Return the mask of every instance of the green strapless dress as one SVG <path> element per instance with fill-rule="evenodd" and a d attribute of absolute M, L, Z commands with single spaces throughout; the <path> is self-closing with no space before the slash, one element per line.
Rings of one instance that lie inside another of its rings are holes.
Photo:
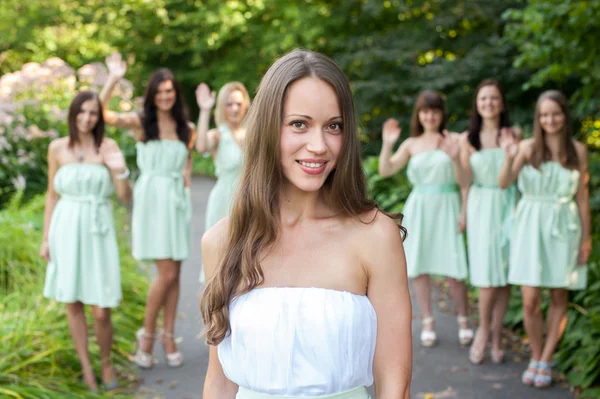
<path fill-rule="evenodd" d="M 426 274 L 452 277 L 459 280 L 464 280 L 467 276 L 467 262 L 463 235 L 458 230 L 458 223 L 461 206 L 459 189 L 456 183 L 452 161 L 446 153 L 440 150 L 434 150 L 415 155 L 410 158 L 407 169 L 407 175 L 413 187 L 404 207 L 403 212 L 405 218 L 403 224 L 408 229 L 408 236 L 404 243 L 407 261 L 408 277 L 413 278 Z"/>
<path fill-rule="evenodd" d="M 53 185 L 60 198 L 52 213 L 49 229 L 49 237 L 50 261 L 47 267 L 44 290 L 44 296 L 61 302 L 70 303 L 81 302 L 88 305 L 96 305 L 103 308 L 117 307 L 122 297 L 119 255 L 111 207 L 107 198 L 115 192 L 109 171 L 103 164 L 74 164 L 61 165 L 54 178 Z"/>
<path fill-rule="evenodd" d="M 243 162 L 243 155 L 242 151 L 234 139 L 227 125 L 220 125 L 219 130 L 220 136 L 217 153 L 214 161 L 215 165 L 215 173 L 217 177 L 217 181 L 210 193 L 207 204 L 205 220 L 205 232 L 213 226 L 221 219 L 229 215 L 231 210 L 234 194 L 236 190 Z"/>
<path fill-rule="evenodd" d="M 511 222 L 516 204 L 516 186 L 503 190 L 498 187 L 498 178 L 504 159 L 504 151 L 500 148 L 479 150 L 471 155 L 470 162 L 473 178 L 473 183 L 470 188 L 467 204 L 467 224 L 468 254 L 470 281 L 473 286 L 480 287 L 502 287 L 507 285 Z"/>
<path fill-rule="evenodd" d="M 214 161 L 215 165 L 215 173 L 217 177 L 216 183 L 209 195 L 206 209 L 205 222 L 205 231 L 207 231 L 221 219 L 229 215 L 233 204 L 234 195 L 237 189 L 239 178 L 243 163 L 243 152 L 235 141 L 228 126 L 224 124 L 219 127 L 220 136 L 217 154 Z M 206 282 L 203 268 L 200 274 L 199 281 L 202 283 Z"/>
<path fill-rule="evenodd" d="M 519 285 L 553 288 L 584 289 L 587 283 L 587 266 L 578 266 L 578 254 L 582 236 L 581 224 L 578 207 L 573 198 L 578 191 L 580 171 L 568 169 L 556 162 L 543 162 L 539 170 L 529 165 L 524 166 L 518 177 L 518 187 L 522 194 L 516 210 L 511 237 L 509 271 L 509 283 Z"/>
<path fill-rule="evenodd" d="M 152 140 L 147 142 L 138 142 L 136 146 L 137 152 L 137 164 L 141 173 L 135 184 L 133 195 L 134 199 L 132 221 L 132 238 L 133 256 L 139 260 L 171 259 L 180 261 L 188 258 L 189 254 L 191 234 L 191 200 L 189 192 L 184 186 L 183 175 L 183 169 L 188 159 L 188 148 L 184 143 L 178 140 Z"/>

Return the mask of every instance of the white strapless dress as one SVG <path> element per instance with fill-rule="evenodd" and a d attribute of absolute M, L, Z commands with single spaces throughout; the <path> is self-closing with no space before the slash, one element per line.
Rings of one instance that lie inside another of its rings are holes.
<path fill-rule="evenodd" d="M 218 345 L 218 354 L 225 375 L 242 389 L 262 394 L 284 396 L 319 396 L 332 395 L 373 384 L 373 361 L 376 343 L 377 320 L 375 310 L 367 297 L 346 292 L 320 288 L 267 287 L 255 289 L 234 299 L 230 305 L 231 333 Z"/>

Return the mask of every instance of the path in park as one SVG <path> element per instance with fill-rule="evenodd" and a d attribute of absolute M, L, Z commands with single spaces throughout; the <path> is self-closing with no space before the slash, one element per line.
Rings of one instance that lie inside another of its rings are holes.
<path fill-rule="evenodd" d="M 566 388 L 556 387 L 542 391 L 520 385 L 519 377 L 526 360 L 520 355 L 507 354 L 508 361 L 501 365 L 493 365 L 489 363 L 479 366 L 472 366 L 467 359 L 467 349 L 460 348 L 457 341 L 457 328 L 455 318 L 441 312 L 438 306 L 436 310 L 437 331 L 440 343 L 435 347 L 427 349 L 419 346 L 418 341 L 420 328 L 416 309 L 413 327 L 413 368 L 412 397 L 416 399 L 446 399 L 450 398 L 469 399 L 506 399 L 535 398 L 555 399 L 572 397 Z M 182 338 L 179 348 L 184 353 L 186 360 L 185 365 L 178 369 L 171 369 L 167 367 L 163 358 L 162 347 L 156 343 L 155 352 L 160 362 L 151 370 L 140 372 L 142 383 L 138 397 L 140 399 L 164 398 L 169 399 L 201 399 L 208 359 L 208 347 L 197 336 L 202 328 L 198 304 L 198 275 L 201 262 L 201 253 L 200 242 L 204 225 L 204 212 L 209 192 L 214 184 L 213 180 L 195 176 L 192 187 L 193 202 L 192 245 L 191 258 L 183 264 L 181 298 L 179 304 L 179 316 L 176 326 L 176 335 Z M 440 293 L 435 292 L 439 303 Z"/>

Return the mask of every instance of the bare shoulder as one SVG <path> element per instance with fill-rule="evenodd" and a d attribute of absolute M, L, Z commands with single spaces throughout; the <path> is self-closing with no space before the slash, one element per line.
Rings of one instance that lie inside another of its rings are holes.
<path fill-rule="evenodd" d="M 229 233 L 229 217 L 225 217 L 203 234 L 201 244 L 204 269 L 207 279 L 214 274 L 215 271 L 226 250 L 226 246 Z"/>
<path fill-rule="evenodd" d="M 68 147 L 69 139 L 68 135 L 67 137 L 63 137 L 57 138 L 51 141 L 48 148 L 48 152 L 51 153 L 56 154 L 64 149 Z"/>
<path fill-rule="evenodd" d="M 216 128 L 215 128 L 208 130 L 207 135 L 207 137 L 208 137 L 212 139 L 219 139 L 220 137 L 220 133 L 218 129 Z"/>
<path fill-rule="evenodd" d="M 410 148 L 411 148 L 414 142 L 415 137 L 408 137 L 402 142 L 399 148 L 405 149 L 406 150 L 410 152 Z"/>
<path fill-rule="evenodd" d="M 374 209 L 361 215 L 360 220 L 356 222 L 352 229 L 352 248 L 364 269 L 369 281 L 376 276 L 394 276 L 399 264 L 403 262 L 404 257 L 402 237 L 399 224 L 396 220 L 377 209 Z"/>
<path fill-rule="evenodd" d="M 353 224 L 352 229 L 355 234 L 357 244 L 367 253 L 373 250 L 378 250 L 387 246 L 397 245 L 402 241 L 400 233 L 400 228 L 398 221 L 387 215 L 380 210 L 376 208 L 360 215 L 358 219 Z"/>
<path fill-rule="evenodd" d="M 577 140 L 573 140 L 573 143 L 576 151 L 579 158 L 586 159 L 587 159 L 587 148 L 584 144 Z"/>
<path fill-rule="evenodd" d="M 101 148 L 103 146 L 118 146 L 118 143 L 113 139 L 108 137 L 104 137 L 101 144 Z"/>

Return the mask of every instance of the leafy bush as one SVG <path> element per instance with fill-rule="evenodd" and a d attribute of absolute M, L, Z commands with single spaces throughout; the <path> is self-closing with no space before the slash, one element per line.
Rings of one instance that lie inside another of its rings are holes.
<path fill-rule="evenodd" d="M 25 64 L 20 71 L 3 75 L 0 79 L 0 208 L 18 189 L 24 189 L 25 198 L 29 199 L 45 191 L 47 184 L 47 146 L 53 138 L 69 134 L 66 120 L 69 104 L 79 89 L 98 91 L 107 78 L 107 72 L 102 64 L 87 64 L 76 71 L 59 58 L 51 58 L 42 64 L 34 63 Z M 135 141 L 128 131 L 107 127 L 107 135 L 115 139 L 123 150 L 130 168 L 135 168 Z M 111 103 L 111 108 L 126 111 L 133 108 L 133 88 L 128 81 L 122 80 Z"/>
<path fill-rule="evenodd" d="M 591 398 L 600 396 L 600 388 L 592 388 L 600 376 L 600 292 L 600 154 L 592 152 L 590 156 L 590 202 L 592 217 L 592 229 L 594 250 L 588 263 L 588 285 L 585 290 L 572 292 L 570 296 L 567 327 L 554 358 L 558 363 L 558 369 L 565 373 L 571 385 L 582 388 L 581 398 Z M 363 165 L 367 177 L 370 196 L 378 202 L 382 209 L 392 212 L 401 212 L 410 191 L 410 187 L 405 173 L 401 172 L 389 178 L 385 179 L 378 175 L 378 157 L 369 157 L 364 160 Z M 513 287 L 508 310 L 505 319 L 506 325 L 520 333 L 524 333 L 521 295 L 518 287 Z M 548 294 L 544 293 L 543 311 L 548 308 Z M 469 296 L 477 299 L 477 291 L 471 286 Z"/>
<path fill-rule="evenodd" d="M 23 192 L 19 191 L 11 200 L 8 207 L 0 212 L 0 271 L 0 368 L 0 397 L 25 398 L 72 398 L 99 397 L 89 393 L 84 385 L 78 381 L 80 365 L 70 336 L 63 304 L 42 297 L 46 264 L 38 254 L 42 236 L 44 199 L 41 195 L 21 206 Z M 136 379 L 132 365 L 128 359 L 128 354 L 133 351 L 134 331 L 141 325 L 144 312 L 144 302 L 148 276 L 140 271 L 128 245 L 127 211 L 123 207 L 115 209 L 121 264 L 122 283 L 124 298 L 121 306 L 113 311 L 113 322 L 115 330 L 113 358 L 120 385 L 125 387 L 114 397 L 130 397 L 129 393 Z M 93 335 L 90 317 L 90 350 L 95 370 L 100 370 L 100 354 Z"/>

